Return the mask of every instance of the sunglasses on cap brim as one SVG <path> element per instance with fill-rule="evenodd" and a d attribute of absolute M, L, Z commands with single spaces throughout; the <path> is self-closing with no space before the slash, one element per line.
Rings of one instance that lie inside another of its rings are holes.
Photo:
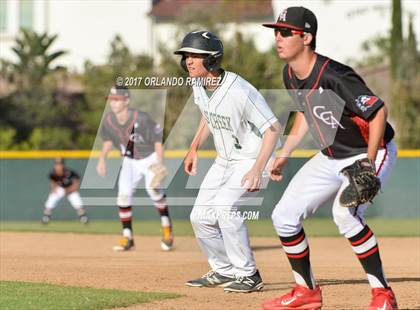
<path fill-rule="evenodd" d="M 282 27 L 278 27 L 280 28 L 276 28 L 275 27 L 274 32 L 276 36 L 279 31 L 282 37 L 290 37 L 294 35 L 303 35 L 304 33 L 304 31 L 296 30 L 290 28 Z"/>

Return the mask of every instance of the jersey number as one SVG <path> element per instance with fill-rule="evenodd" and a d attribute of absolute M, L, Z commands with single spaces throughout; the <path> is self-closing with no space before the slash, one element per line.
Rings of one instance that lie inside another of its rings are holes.
<path fill-rule="evenodd" d="M 239 141 L 237 137 L 234 135 L 232 135 L 232 137 L 234 140 L 234 145 L 236 149 L 242 149 L 242 146 L 241 146 Z"/>

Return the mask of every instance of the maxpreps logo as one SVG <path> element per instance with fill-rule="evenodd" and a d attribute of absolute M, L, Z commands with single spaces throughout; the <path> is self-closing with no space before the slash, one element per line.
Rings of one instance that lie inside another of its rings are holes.
<path fill-rule="evenodd" d="M 361 111 L 365 112 L 373 105 L 377 102 L 378 98 L 379 97 L 366 95 L 361 95 L 356 100 L 355 98 L 356 104 Z"/>

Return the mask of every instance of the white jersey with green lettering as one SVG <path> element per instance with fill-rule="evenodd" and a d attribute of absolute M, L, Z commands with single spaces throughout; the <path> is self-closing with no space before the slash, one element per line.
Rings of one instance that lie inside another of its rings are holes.
<path fill-rule="evenodd" d="M 203 86 L 193 86 L 194 101 L 199 107 L 203 115 L 214 138 L 214 142 L 218 157 L 228 160 L 234 160 L 255 159 L 259 153 L 262 142 L 262 137 L 266 129 L 276 122 L 277 119 L 269 107 L 261 94 L 248 82 L 237 74 L 226 71 L 219 86 L 209 97 Z"/>
<path fill-rule="evenodd" d="M 266 129 L 277 121 L 274 115 L 262 96 L 253 86 L 235 73 L 225 71 L 220 85 L 209 97 L 205 89 L 199 86 L 193 86 L 194 100 L 199 107 L 213 135 L 218 157 L 208 171 L 202 183 L 190 216 L 193 229 L 200 247 L 207 257 L 212 270 L 222 275 L 230 277 L 251 276 L 256 273 L 257 268 L 249 242 L 248 232 L 243 218 L 238 212 L 241 204 L 255 196 L 257 192 L 249 193 L 241 182 L 244 176 L 254 165 L 263 141 L 262 137 Z M 265 172 L 262 176 L 262 184 L 268 183 L 268 176 Z"/>

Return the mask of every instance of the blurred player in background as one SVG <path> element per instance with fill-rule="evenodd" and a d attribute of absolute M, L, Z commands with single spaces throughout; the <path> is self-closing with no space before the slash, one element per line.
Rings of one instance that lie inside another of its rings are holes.
<path fill-rule="evenodd" d="M 130 93 L 126 87 L 115 86 L 110 89 L 108 100 L 111 110 L 104 118 L 100 131 L 103 143 L 97 166 L 97 173 L 104 178 L 106 174 L 106 166 L 105 159 L 113 146 L 119 149 L 123 158 L 121 169 L 119 174 L 117 203 L 119 208 L 119 215 L 123 229 L 123 237 L 120 241 L 119 245 L 114 247 L 114 251 L 128 251 L 134 247 L 132 223 L 132 197 L 138 184 L 142 178 L 145 178 L 146 191 L 160 214 L 162 231 L 161 248 L 166 251 L 172 250 L 173 240 L 172 226 L 164 190 L 160 188 L 160 184 L 166 176 L 166 169 L 163 164 L 162 127 L 153 120 L 149 114 L 129 107 Z"/>
<path fill-rule="evenodd" d="M 62 158 L 55 158 L 53 170 L 49 174 L 51 191 L 45 204 L 44 214 L 42 218 L 42 223 L 48 224 L 51 219 L 52 211 L 63 197 L 67 195 L 67 198 L 77 213 L 81 223 L 88 224 L 88 218 L 78 191 L 80 183 L 80 177 L 76 172 L 66 167 Z"/>

